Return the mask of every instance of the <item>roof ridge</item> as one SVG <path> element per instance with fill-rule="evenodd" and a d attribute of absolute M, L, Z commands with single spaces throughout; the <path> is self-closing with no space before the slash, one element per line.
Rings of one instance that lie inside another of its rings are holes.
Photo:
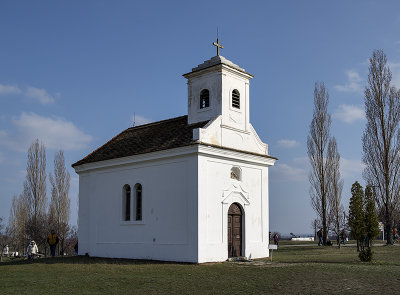
<path fill-rule="evenodd" d="M 154 125 L 165 123 L 169 121 L 173 121 L 183 119 L 185 117 L 187 117 L 187 115 L 185 115 L 181 116 L 172 118 L 166 119 L 159 121 L 148 123 L 136 126 L 129 127 L 129 128 L 124 131 L 126 131 L 134 128 L 137 129 L 145 127 L 148 127 Z"/>

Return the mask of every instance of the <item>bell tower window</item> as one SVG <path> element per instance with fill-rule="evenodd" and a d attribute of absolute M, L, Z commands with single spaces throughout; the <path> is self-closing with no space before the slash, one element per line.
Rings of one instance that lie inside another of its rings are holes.
<path fill-rule="evenodd" d="M 232 91 L 232 107 L 235 108 L 240 109 L 240 95 L 239 91 L 235 89 L 235 90 Z"/>
<path fill-rule="evenodd" d="M 209 107 L 209 90 L 207 89 L 203 89 L 200 94 L 200 109 L 201 109 Z"/>

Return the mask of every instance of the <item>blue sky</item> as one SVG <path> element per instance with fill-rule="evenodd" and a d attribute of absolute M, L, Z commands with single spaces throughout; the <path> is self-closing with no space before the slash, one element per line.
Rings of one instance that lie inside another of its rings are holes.
<path fill-rule="evenodd" d="M 311 232 L 310 224 L 315 215 L 310 205 L 306 140 L 312 115 L 314 82 L 324 81 L 330 94 L 329 110 L 332 115 L 332 134 L 337 138 L 339 151 L 342 157 L 341 170 L 344 179 L 343 202 L 347 209 L 351 184 L 358 179 L 362 184 L 361 138 L 365 125 L 363 110 L 363 94 L 368 72 L 368 60 L 374 49 L 383 49 L 387 55 L 393 74 L 393 84 L 400 88 L 400 1 L 121 1 L 13 1 L 1 0 L 0 6 L 0 216 L 8 218 L 12 197 L 22 192 L 26 166 L 26 151 L 33 140 L 38 137 L 47 147 L 48 173 L 52 172 L 53 153 L 63 148 L 72 179 L 70 195 L 72 204 L 71 223 L 76 225 L 77 211 L 78 177 L 70 165 L 86 155 L 132 124 L 132 118 L 135 112 L 137 123 L 145 123 L 187 114 L 187 85 L 182 75 L 217 53 L 212 44 L 215 40 L 218 25 L 223 49 L 221 54 L 255 76 L 250 84 L 250 107 L 251 121 L 263 141 L 269 144 L 269 152 L 280 159 L 270 170 L 270 222 L 272 231 L 303 233 Z"/>

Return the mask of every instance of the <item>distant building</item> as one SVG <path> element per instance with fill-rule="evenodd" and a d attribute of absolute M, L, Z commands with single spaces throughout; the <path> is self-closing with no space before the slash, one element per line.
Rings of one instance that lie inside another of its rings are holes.
<path fill-rule="evenodd" d="M 184 76 L 188 85 L 188 115 L 127 129 L 87 156 L 73 165 L 79 176 L 79 255 L 88 254 L 92 256 L 179 261 L 200 263 L 225 260 L 229 257 L 242 256 L 257 258 L 268 256 L 269 210 L 268 168 L 277 160 L 268 154 L 268 145 L 262 142 L 250 123 L 249 100 L 249 81 L 253 76 L 223 57 L 218 55 L 198 66 Z M 161 99 L 168 99 L 174 93 L 166 93 Z"/>

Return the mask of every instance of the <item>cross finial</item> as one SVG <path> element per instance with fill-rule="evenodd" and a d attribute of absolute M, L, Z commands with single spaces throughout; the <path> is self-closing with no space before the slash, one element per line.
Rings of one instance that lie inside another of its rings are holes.
<path fill-rule="evenodd" d="M 221 49 L 225 48 L 221 45 L 220 46 L 218 32 L 218 27 L 217 29 L 217 40 L 216 44 L 214 41 L 213 44 L 213 45 L 217 47 L 217 56 L 221 55 L 220 54 L 219 51 L 220 53 L 220 47 Z"/>

